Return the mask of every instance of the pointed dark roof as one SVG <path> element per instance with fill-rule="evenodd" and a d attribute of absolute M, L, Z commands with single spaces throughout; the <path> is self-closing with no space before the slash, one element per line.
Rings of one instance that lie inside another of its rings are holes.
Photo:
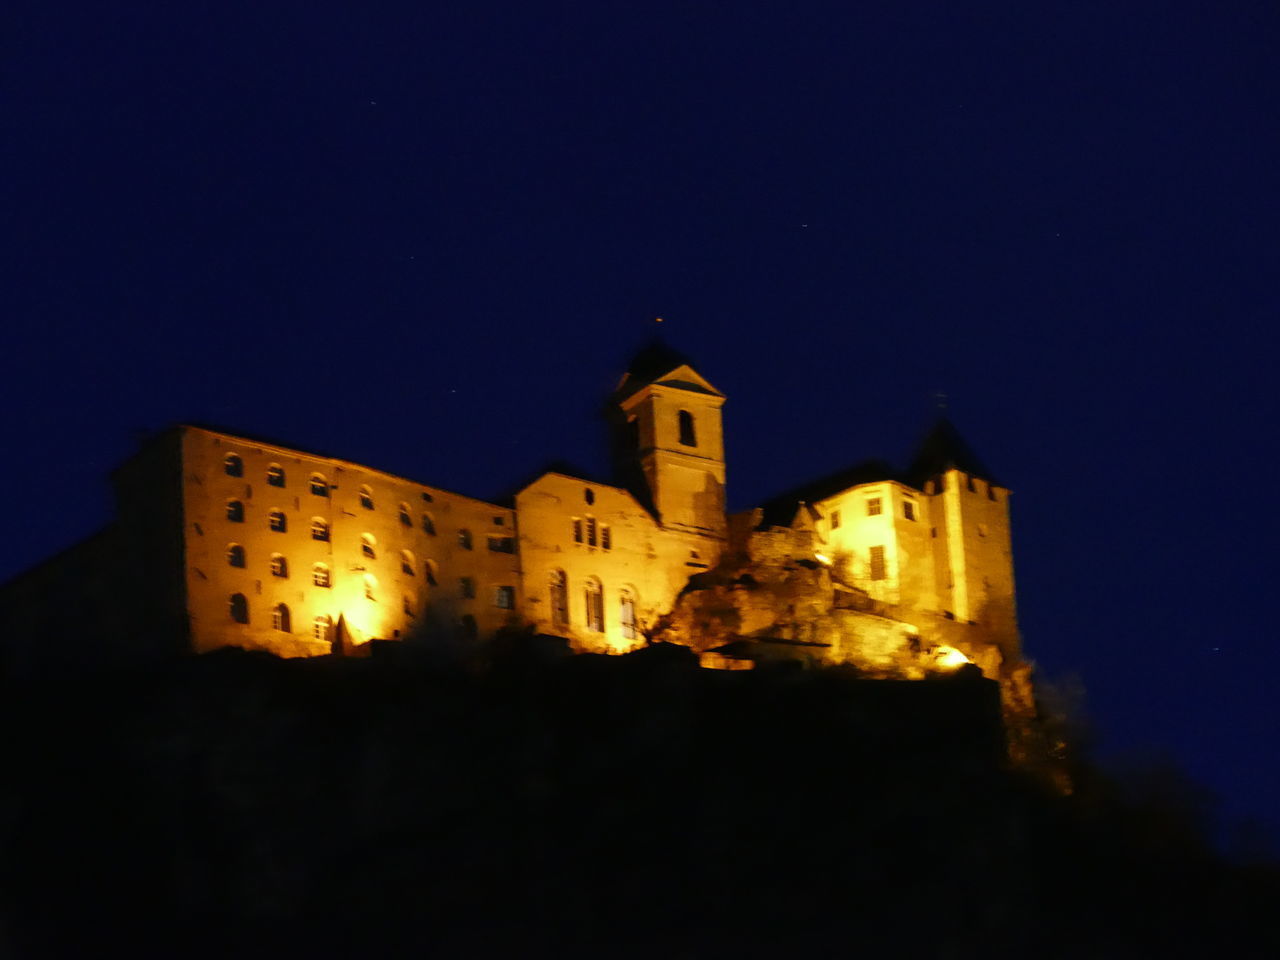
<path fill-rule="evenodd" d="M 663 375 L 683 365 L 695 366 L 688 357 L 671 347 L 660 337 L 656 337 L 634 355 L 626 371 L 627 377 L 646 383 L 651 382 Z"/>
<path fill-rule="evenodd" d="M 916 486 L 922 485 L 925 480 L 943 473 L 947 469 L 954 468 L 999 486 L 1003 486 L 977 456 L 947 417 L 940 415 L 920 446 L 907 473 L 910 482 Z"/>

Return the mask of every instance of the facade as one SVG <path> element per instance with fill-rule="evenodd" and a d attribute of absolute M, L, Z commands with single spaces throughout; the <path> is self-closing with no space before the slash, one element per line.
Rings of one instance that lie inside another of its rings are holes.
<path fill-rule="evenodd" d="M 999 648 L 1004 662 L 1018 657 L 1007 489 L 997 483 L 942 421 L 906 473 L 872 463 L 798 489 L 743 515 L 725 516 L 725 453 L 720 412 L 726 399 L 687 359 L 656 343 L 636 356 L 611 400 L 616 479 L 603 484 L 562 468 L 541 473 L 506 504 L 485 502 L 352 463 L 202 426 L 180 425 L 151 441 L 115 474 L 117 516 L 113 527 L 1 588 L 10 661 L 19 666 L 45 661 L 55 639 L 91 633 L 102 651 L 177 649 L 204 653 L 225 645 L 266 650 L 288 657 L 359 651 L 371 640 L 449 637 L 467 644 L 511 625 L 567 638 L 577 651 L 625 652 L 669 631 L 672 613 L 690 590 L 746 555 L 782 551 L 784 563 L 823 567 L 832 596 L 854 596 L 896 635 Z M 828 659 L 846 658 L 847 645 L 828 644 Z M 766 615 L 757 634 L 779 632 Z"/>

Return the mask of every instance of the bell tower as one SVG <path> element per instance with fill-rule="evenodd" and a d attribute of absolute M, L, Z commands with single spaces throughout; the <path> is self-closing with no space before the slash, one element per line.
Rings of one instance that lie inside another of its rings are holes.
<path fill-rule="evenodd" d="M 613 397 L 613 414 L 616 426 L 615 447 L 618 464 L 632 489 L 668 530 L 721 541 L 726 535 L 725 498 L 725 467 L 721 411 L 726 397 L 697 372 L 689 360 L 657 340 L 635 356 Z"/>

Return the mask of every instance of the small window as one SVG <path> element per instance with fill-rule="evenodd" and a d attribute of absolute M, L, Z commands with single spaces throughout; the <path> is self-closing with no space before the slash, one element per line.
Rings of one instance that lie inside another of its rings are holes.
<path fill-rule="evenodd" d="M 319 615 L 314 618 L 313 623 L 313 638 L 320 641 L 328 641 L 332 622 L 331 618 L 327 615 Z"/>
<path fill-rule="evenodd" d="M 272 616 L 272 621 L 273 629 L 282 632 L 291 632 L 291 618 L 289 609 L 286 604 L 281 603 L 273 607 Z"/>
<path fill-rule="evenodd" d="M 490 536 L 488 539 L 488 549 L 492 552 L 506 553 L 510 554 L 515 552 L 514 538 L 510 537 L 502 537 Z"/>
<path fill-rule="evenodd" d="M 612 542 L 610 525 L 602 525 L 600 529 L 601 541 L 601 546 L 603 550 L 611 550 Z"/>
<path fill-rule="evenodd" d="M 330 540 L 330 531 L 328 523 L 322 518 L 314 517 L 311 521 L 311 538 L 316 541 L 327 542 Z"/>
<path fill-rule="evenodd" d="M 967 488 L 969 492 L 975 492 L 976 489 L 974 476 L 970 475 L 966 475 L 966 480 Z"/>
<path fill-rule="evenodd" d="M 597 578 L 592 577 L 587 580 L 584 586 L 584 594 L 586 613 L 586 626 L 589 631 L 600 633 L 604 632 L 603 598 L 602 585 Z"/>
<path fill-rule="evenodd" d="M 374 510 L 374 503 L 372 491 L 370 487 L 366 485 L 360 488 L 359 497 L 361 506 L 365 509 Z"/>
<path fill-rule="evenodd" d="M 228 453 L 224 459 L 224 469 L 227 476 L 239 478 L 243 476 L 243 460 L 239 455 L 232 453 Z"/>
<path fill-rule="evenodd" d="M 435 560 L 428 559 L 424 561 L 424 572 L 427 583 L 432 586 L 438 585 L 438 565 Z"/>
<path fill-rule="evenodd" d="M 582 520 L 579 518 L 573 518 L 573 538 L 575 543 L 583 543 L 583 529 Z"/>
<path fill-rule="evenodd" d="M 584 491 L 584 500 L 589 506 L 595 503 L 595 495 L 593 490 L 587 487 Z"/>
<path fill-rule="evenodd" d="M 235 522 L 244 522 L 244 507 L 242 502 L 238 500 L 228 500 L 226 504 L 226 516 L 228 521 Z"/>
<path fill-rule="evenodd" d="M 399 519 L 402 525 L 409 527 L 412 527 L 412 521 L 408 505 L 402 502 L 399 506 Z"/>
<path fill-rule="evenodd" d="M 462 577 L 460 580 L 460 587 L 461 595 L 465 598 L 474 598 L 476 594 L 475 582 L 473 578 L 469 577 Z"/>
<path fill-rule="evenodd" d="M 361 534 L 361 551 L 363 556 L 369 559 L 376 559 L 376 537 L 368 533 Z"/>
<path fill-rule="evenodd" d="M 425 491 L 421 493 L 421 498 L 423 502 L 429 503 L 433 502 L 433 495 Z"/>
<path fill-rule="evenodd" d="M 878 498 L 869 498 L 866 502 L 868 516 L 877 516 L 882 514 L 882 499 Z"/>
<path fill-rule="evenodd" d="M 309 485 L 311 494 L 323 497 L 328 497 L 329 493 L 329 488 L 327 480 L 322 474 L 314 473 L 310 476 Z"/>
<path fill-rule="evenodd" d="M 245 596 L 239 592 L 230 596 L 229 601 L 229 611 L 231 619 L 235 622 L 242 624 L 249 624 L 249 613 L 247 600 Z"/>
<path fill-rule="evenodd" d="M 277 464 L 273 464 L 268 467 L 266 477 L 268 485 L 283 488 L 285 485 L 285 470 Z"/>
<path fill-rule="evenodd" d="M 401 566 L 402 572 L 409 576 L 416 576 L 413 554 L 407 550 L 401 550 Z"/>
<path fill-rule="evenodd" d="M 562 570 L 554 570 L 550 576 L 550 601 L 552 621 L 555 626 L 566 626 L 569 622 L 568 597 L 568 583 L 566 573 Z"/>
<path fill-rule="evenodd" d="M 413 602 L 411 597 L 407 594 L 402 596 L 402 611 L 405 616 L 413 616 Z"/>
<path fill-rule="evenodd" d="M 505 518 L 502 516 L 495 516 L 492 521 L 494 525 L 499 526 L 505 526 Z"/>
<path fill-rule="evenodd" d="M 695 424 L 693 416 L 688 410 L 680 410 L 678 415 L 679 435 L 679 444 L 686 446 L 693 447 L 697 446 L 696 437 Z"/>
<path fill-rule="evenodd" d="M 331 587 L 331 579 L 329 567 L 325 564 L 321 563 L 317 563 L 313 565 L 313 585 L 318 587 L 327 588 Z"/>
<path fill-rule="evenodd" d="M 870 579 L 874 581 L 881 581 L 886 579 L 885 549 L 883 545 L 878 545 L 870 547 Z"/>
<path fill-rule="evenodd" d="M 635 639 L 637 634 L 635 594 L 628 588 L 623 588 L 619 595 L 619 612 L 622 634 L 625 639 Z"/>
<path fill-rule="evenodd" d="M 473 550 L 473 545 L 471 532 L 468 529 L 464 528 L 458 531 L 458 543 L 459 547 L 465 550 Z"/>
<path fill-rule="evenodd" d="M 425 533 L 432 536 L 436 536 L 436 528 L 432 514 L 423 512 L 421 520 L 422 529 Z"/>
<path fill-rule="evenodd" d="M 230 567 L 244 568 L 246 564 L 245 548 L 238 544 L 230 544 L 227 549 L 227 561 Z"/>
<path fill-rule="evenodd" d="M 364 589 L 364 594 L 365 598 L 372 601 L 376 599 L 377 578 L 372 574 L 366 572 L 363 577 Z"/>
<path fill-rule="evenodd" d="M 841 521 L 841 515 L 840 510 L 836 509 L 831 512 L 830 521 L 830 526 L 832 530 L 840 529 Z"/>
<path fill-rule="evenodd" d="M 288 570 L 287 559 L 281 554 L 276 553 L 271 555 L 271 570 L 272 576 L 280 578 L 288 578 Z"/>
<path fill-rule="evenodd" d="M 586 520 L 587 544 L 593 547 L 597 545 L 597 522 L 595 518 L 589 516 Z"/>
<path fill-rule="evenodd" d="M 287 519 L 285 514 L 282 510 L 274 509 L 269 514 L 269 523 L 271 531 L 280 532 L 287 532 Z"/>
<path fill-rule="evenodd" d="M 904 500 L 903 505 L 903 510 L 904 518 L 909 521 L 914 521 L 917 519 L 916 514 L 916 506 L 914 502 L 909 500 Z"/>
<path fill-rule="evenodd" d="M 515 608 L 515 594 L 513 586 L 497 586 L 495 593 L 495 604 L 498 608 L 510 610 Z"/>

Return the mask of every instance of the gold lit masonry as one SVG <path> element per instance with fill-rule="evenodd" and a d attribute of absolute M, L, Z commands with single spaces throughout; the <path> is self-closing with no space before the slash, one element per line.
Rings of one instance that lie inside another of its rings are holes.
<path fill-rule="evenodd" d="M 114 473 L 117 515 L 109 529 L 4 586 L 5 636 L 27 638 L 12 659 L 38 661 L 49 637 L 74 636 L 86 621 L 99 625 L 102 649 L 136 650 L 180 636 L 183 649 L 200 653 L 231 645 L 291 657 L 361 652 L 374 640 L 481 642 L 508 626 L 565 638 L 575 651 L 622 653 L 658 639 L 692 647 L 707 667 L 749 670 L 770 659 L 851 664 L 873 674 L 914 677 L 975 666 L 990 677 L 1006 679 L 1021 668 L 1009 526 L 1009 491 L 981 464 L 946 419 L 940 419 L 907 469 L 870 461 L 796 488 L 747 512 L 726 515 L 722 393 L 686 358 L 657 342 L 635 356 L 610 399 L 615 474 L 606 483 L 564 466 L 544 471 L 504 502 L 488 502 L 354 463 L 204 426 L 180 425 L 152 439 Z"/>

